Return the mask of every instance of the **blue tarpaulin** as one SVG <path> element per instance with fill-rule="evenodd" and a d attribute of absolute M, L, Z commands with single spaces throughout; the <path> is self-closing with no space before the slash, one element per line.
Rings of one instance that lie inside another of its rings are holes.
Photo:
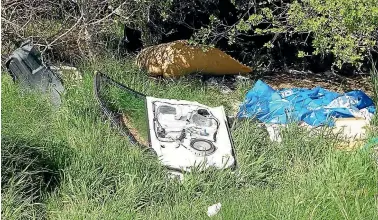
<path fill-rule="evenodd" d="M 356 117 L 371 118 L 376 110 L 372 99 L 363 92 L 359 90 L 355 90 L 342 94 L 330 91 L 320 87 L 316 87 L 312 89 L 302 88 L 296 88 L 276 90 L 272 88 L 261 80 L 258 80 L 252 89 L 247 92 L 244 102 L 240 107 L 237 118 L 256 118 L 260 121 L 265 123 L 282 124 L 287 124 L 293 122 L 303 121 L 312 126 L 326 125 L 333 126 L 333 118 L 351 118 Z"/>

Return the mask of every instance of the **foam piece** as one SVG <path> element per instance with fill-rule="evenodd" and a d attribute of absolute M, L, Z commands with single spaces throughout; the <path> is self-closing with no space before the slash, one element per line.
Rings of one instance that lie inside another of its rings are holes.
<path fill-rule="evenodd" d="M 189 45 L 187 41 L 181 40 L 149 47 L 142 50 L 137 57 L 136 63 L 138 67 L 146 71 L 151 76 L 161 76 L 175 78 L 197 72 L 204 74 L 223 75 L 244 74 L 252 72 L 251 68 L 239 62 L 219 49 L 215 48 L 202 49 L 201 47 Z"/>

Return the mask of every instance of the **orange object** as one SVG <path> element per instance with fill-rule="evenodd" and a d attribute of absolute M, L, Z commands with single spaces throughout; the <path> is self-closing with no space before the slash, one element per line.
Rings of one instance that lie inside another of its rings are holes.
<path fill-rule="evenodd" d="M 142 50 L 138 56 L 136 63 L 138 67 L 147 71 L 150 76 L 179 77 L 196 72 L 200 72 L 206 74 L 221 75 L 244 74 L 249 73 L 253 70 L 247 66 L 242 64 L 217 48 L 209 48 L 205 50 L 201 47 L 189 45 L 187 41 L 181 40 L 149 47 Z"/>

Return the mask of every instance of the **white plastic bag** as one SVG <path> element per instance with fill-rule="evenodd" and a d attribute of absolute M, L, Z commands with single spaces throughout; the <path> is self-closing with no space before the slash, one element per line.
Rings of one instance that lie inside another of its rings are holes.
<path fill-rule="evenodd" d="M 211 206 L 208 207 L 207 214 L 210 218 L 211 217 L 215 215 L 220 211 L 221 207 L 221 203 L 216 203 L 218 204 L 215 204 Z"/>

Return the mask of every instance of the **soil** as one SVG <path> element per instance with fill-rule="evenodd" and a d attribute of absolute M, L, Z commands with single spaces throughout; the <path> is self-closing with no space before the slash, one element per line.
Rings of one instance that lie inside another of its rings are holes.
<path fill-rule="evenodd" d="M 126 125 L 130 132 L 135 138 L 139 143 L 145 146 L 149 146 L 149 145 L 148 141 L 144 139 L 138 130 L 134 127 L 126 115 L 122 115 L 122 122 Z"/>
<path fill-rule="evenodd" d="M 271 86 L 275 89 L 290 88 L 297 87 L 312 88 L 318 86 L 320 86 L 329 90 L 341 93 L 344 93 L 351 90 L 361 90 L 371 97 L 374 95 L 373 88 L 369 75 L 359 75 L 346 77 L 329 72 L 316 73 L 303 71 L 290 70 L 286 72 L 281 72 L 269 73 L 259 76 L 253 77 L 253 78 L 262 80 Z"/>

